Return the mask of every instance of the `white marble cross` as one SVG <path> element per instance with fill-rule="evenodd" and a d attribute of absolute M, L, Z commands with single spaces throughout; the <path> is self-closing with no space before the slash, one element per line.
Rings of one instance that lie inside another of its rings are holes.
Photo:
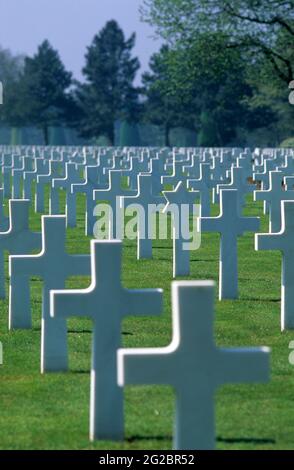
<path fill-rule="evenodd" d="M 42 216 L 42 251 L 36 255 L 30 255 L 10 256 L 9 260 L 10 278 L 9 329 L 16 329 L 31 328 L 31 313 L 28 302 L 30 296 L 29 277 L 36 276 L 42 278 L 43 282 L 41 339 L 41 373 L 48 372 L 66 371 L 68 367 L 67 334 L 66 321 L 61 318 L 51 318 L 50 313 L 49 292 L 53 289 L 63 289 L 67 278 L 71 276 L 90 276 L 90 255 L 71 255 L 66 252 L 66 216 Z"/>
<path fill-rule="evenodd" d="M 157 196 L 153 194 L 152 176 L 148 174 L 139 174 L 137 183 L 138 189 L 137 194 L 132 196 L 124 196 L 120 198 L 120 206 L 123 211 L 133 209 L 137 214 L 138 229 L 137 246 L 137 259 L 148 259 L 152 258 L 153 221 L 153 215 L 162 210 L 166 201 L 163 196 Z"/>
<path fill-rule="evenodd" d="M 12 154 L 11 156 L 11 160 L 7 166 L 4 162 L 4 164 L 1 168 L 2 176 L 2 183 L 4 191 L 4 196 L 7 198 L 11 198 L 12 191 L 11 182 L 13 171 L 15 169 L 20 169 L 22 166 L 22 157 L 19 155 Z"/>
<path fill-rule="evenodd" d="M 243 169 L 244 168 L 239 168 L 232 166 L 230 173 L 231 179 L 230 183 L 226 184 L 221 184 L 217 185 L 217 191 L 219 195 L 222 189 L 234 189 L 238 190 L 238 208 L 241 215 L 242 209 L 245 204 L 245 197 L 247 193 L 253 192 L 256 187 L 252 184 L 249 184 L 247 180 L 246 174 Z"/>
<path fill-rule="evenodd" d="M 101 189 L 93 191 L 93 200 L 96 206 L 94 210 L 94 216 L 100 215 L 99 213 L 101 201 L 105 201 L 110 208 L 108 234 L 109 232 L 109 239 L 119 239 L 122 237 L 121 228 L 120 224 L 117 225 L 117 219 L 120 214 L 120 200 L 122 196 L 126 196 L 131 197 L 136 195 L 136 191 L 122 189 L 121 170 L 111 170 L 109 173 L 109 185 L 107 189 Z"/>
<path fill-rule="evenodd" d="M 9 230 L 0 233 L 0 298 L 5 298 L 5 285 L 4 262 L 4 254 L 6 250 L 11 254 L 20 254 L 29 253 L 41 247 L 41 233 L 31 232 L 29 228 L 29 216 L 30 200 L 9 200 Z"/>
<path fill-rule="evenodd" d="M 270 218 L 269 223 L 269 233 L 278 233 L 281 229 L 281 201 L 284 200 L 288 201 L 290 200 L 294 200 L 294 191 L 292 190 L 285 191 L 283 187 L 283 172 L 279 171 L 270 171 L 269 182 L 269 189 L 267 190 L 254 191 L 254 200 L 256 201 L 260 200 L 267 201 L 269 205 L 269 214 Z"/>
<path fill-rule="evenodd" d="M 150 174 L 152 178 L 152 194 L 155 196 L 160 196 L 161 194 L 162 188 L 161 177 L 164 172 L 164 160 L 159 158 L 152 158 L 150 161 Z"/>
<path fill-rule="evenodd" d="M 123 319 L 128 315 L 160 315 L 162 308 L 162 290 L 156 289 L 130 290 L 122 287 L 120 278 L 122 263 L 122 242 L 117 240 L 103 241 L 91 240 L 91 260 L 92 282 L 88 289 L 80 290 L 51 291 L 51 313 L 54 317 L 63 319 L 74 316 L 91 317 L 94 323 L 93 330 L 91 379 L 90 428 L 90 439 L 115 440 L 122 440 L 124 435 L 123 400 L 123 394 L 117 383 L 117 351 L 121 344 L 121 327 Z"/>
<path fill-rule="evenodd" d="M 57 178 L 53 179 L 50 200 L 49 210 L 51 215 L 59 214 L 59 188 L 66 190 L 66 205 L 67 227 L 76 227 L 76 194 L 71 193 L 71 188 L 72 184 L 78 184 L 82 183 L 80 172 L 80 165 L 76 165 L 75 163 L 66 163 L 65 172 L 64 178 Z"/>
<path fill-rule="evenodd" d="M 264 161 L 263 167 L 263 171 L 261 172 L 257 172 L 253 173 L 253 181 L 260 182 L 261 184 L 261 190 L 265 190 L 268 189 L 269 185 L 269 181 L 270 171 L 272 171 L 276 169 L 277 163 L 275 160 L 268 160 L 268 159 Z M 269 205 L 266 200 L 265 202 L 264 200 L 263 209 L 264 214 L 267 214 L 269 211 Z"/>
<path fill-rule="evenodd" d="M 37 176 L 39 175 L 43 175 L 47 173 L 48 173 L 49 167 L 49 162 L 40 158 L 35 158 L 34 161 L 35 167 L 33 171 L 25 171 L 23 174 L 23 198 L 26 199 L 32 199 L 32 183 L 37 180 Z"/>
<path fill-rule="evenodd" d="M 200 159 L 199 155 L 193 154 L 191 157 L 191 159 L 190 164 L 184 165 L 183 166 L 183 171 L 187 174 L 189 178 L 198 179 L 200 178 Z"/>
<path fill-rule="evenodd" d="M 213 187 L 213 183 L 211 179 L 211 175 L 210 164 L 200 164 L 200 179 L 188 179 L 188 188 L 193 190 L 200 191 L 201 211 L 201 215 L 207 218 L 210 214 L 210 191 Z"/>
<path fill-rule="evenodd" d="M 228 383 L 240 383 L 263 382 L 269 380 L 269 348 L 241 348 L 235 349 L 217 348 L 213 340 L 214 302 L 214 283 L 210 281 L 183 281 L 172 283 L 172 291 L 173 340 L 168 347 L 158 348 L 122 349 L 118 351 L 118 379 L 119 385 L 169 385 L 173 387 L 176 393 L 176 413 L 174 443 L 174 450 L 208 450 L 215 448 L 214 397 L 217 388 Z"/>
<path fill-rule="evenodd" d="M 93 237 L 93 229 L 95 222 L 94 212 L 95 206 L 95 202 L 93 199 L 93 191 L 96 189 L 101 188 L 99 181 L 99 166 L 87 166 L 85 172 L 85 182 L 78 184 L 72 184 L 71 191 L 73 195 L 80 193 L 85 194 L 86 198 L 85 226 L 85 235 Z"/>
<path fill-rule="evenodd" d="M 23 163 L 21 168 L 15 169 L 12 170 L 12 176 L 13 180 L 12 187 L 12 198 L 14 199 L 18 199 L 22 198 L 22 186 L 21 184 L 23 180 L 24 173 L 27 172 L 32 171 L 33 165 L 33 161 L 32 157 L 23 157 Z"/>
<path fill-rule="evenodd" d="M 238 255 L 237 242 L 238 236 L 242 235 L 246 231 L 251 231 L 255 232 L 259 229 L 260 221 L 259 217 L 244 217 L 240 216 L 238 204 L 238 190 L 222 189 L 220 195 L 220 214 L 218 217 L 200 218 L 201 231 L 206 232 L 217 232 L 221 234 L 220 245 L 219 280 L 219 299 L 238 299 Z"/>
<path fill-rule="evenodd" d="M 45 185 L 49 184 L 50 182 L 50 186 L 53 178 L 60 176 L 61 162 L 57 161 L 49 161 L 49 168 L 48 173 L 37 176 L 37 181 L 35 195 L 35 211 L 41 213 L 45 211 Z"/>
<path fill-rule="evenodd" d="M 180 181 L 184 181 L 186 184 L 186 182 L 189 177 L 188 175 L 184 173 L 183 168 L 183 162 L 174 160 L 173 163 L 173 171 L 171 175 L 163 175 L 161 179 L 162 184 L 165 185 L 172 185 L 173 189 L 177 186 Z"/>
<path fill-rule="evenodd" d="M 125 170 L 122 170 L 122 176 L 127 176 L 128 178 L 128 184 L 130 189 L 133 190 L 137 191 L 138 190 L 137 183 L 137 178 L 138 174 L 144 171 L 147 172 L 148 170 L 148 161 L 143 161 L 143 164 L 138 158 L 134 157 L 131 157 L 131 164 L 130 169 Z"/>
<path fill-rule="evenodd" d="M 173 249 L 173 277 L 190 275 L 190 249 L 188 249 L 189 242 L 191 238 L 190 227 L 190 217 L 193 217 L 193 228 L 194 226 L 194 218 L 200 215 L 196 210 L 197 207 L 195 203 L 196 199 L 199 198 L 199 192 L 195 191 L 191 192 L 186 189 L 183 182 L 179 182 L 175 190 L 173 191 L 162 191 L 167 203 L 163 211 L 165 213 L 170 212 L 172 216 Z M 197 234 L 192 233 L 192 236 Z"/>
<path fill-rule="evenodd" d="M 281 251 L 282 255 L 281 306 L 281 328 L 282 330 L 294 329 L 294 290 L 293 286 L 294 282 L 294 201 L 281 201 L 281 208 L 282 222 L 281 229 L 278 233 L 262 234 L 255 234 L 255 250 L 276 250 Z"/>
<path fill-rule="evenodd" d="M 0 190 L 0 232 L 4 232 L 8 230 L 9 228 L 9 219 L 10 218 L 6 217 L 4 209 L 4 191 L 1 187 Z"/>

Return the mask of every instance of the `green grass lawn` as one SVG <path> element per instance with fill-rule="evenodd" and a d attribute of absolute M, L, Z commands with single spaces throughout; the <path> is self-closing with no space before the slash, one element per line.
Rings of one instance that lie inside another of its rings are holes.
<path fill-rule="evenodd" d="M 40 375 L 40 341 L 41 283 L 39 279 L 32 278 L 32 291 L 33 330 L 8 332 L 8 301 L 1 301 L 0 336 L 4 350 L 4 363 L 0 368 L 0 449 L 151 449 L 158 450 L 171 449 L 174 408 L 174 393 L 169 387 L 126 387 L 125 392 L 125 442 L 99 442 L 92 444 L 88 441 L 91 329 L 91 321 L 77 318 L 69 321 L 70 372 L 65 374 L 52 374 Z M 269 346 L 272 350 L 271 362 L 272 370 L 271 383 L 264 385 L 238 385 L 222 387 L 216 394 L 217 449 L 294 449 L 294 367 L 289 364 L 289 342 L 294 339 L 294 332 L 280 333 L 280 301 L 281 255 L 275 252 L 254 252 L 253 234 L 248 234 L 239 240 L 239 278 L 240 300 L 218 302 L 216 288 L 216 306 L 215 339 L 218 346 Z M 123 284 L 131 288 L 164 288 L 164 311 L 161 317 L 127 318 L 122 327 L 122 340 L 125 347 L 167 346 L 172 338 L 170 287 L 172 279 L 172 246 L 170 241 L 154 241 L 154 259 L 149 261 L 136 261 L 136 242 L 125 241 L 124 249 Z M 219 239 L 217 235 L 203 234 L 201 248 L 192 254 L 190 280 L 212 279 L 218 281 Z M 83 223 L 84 199 L 80 197 L 78 203 L 78 228 L 68 230 L 68 250 L 73 253 L 89 253 L 89 241 L 84 235 Z M 261 204 L 252 203 L 249 198 L 246 215 L 262 215 Z M 89 279 L 68 280 L 68 287 L 87 287 Z M 31 227 L 40 230 L 40 216 L 31 211 Z M 267 232 L 268 224 L 267 218 L 262 217 L 262 231 Z M 214 215 L 219 210 L 215 206 Z"/>

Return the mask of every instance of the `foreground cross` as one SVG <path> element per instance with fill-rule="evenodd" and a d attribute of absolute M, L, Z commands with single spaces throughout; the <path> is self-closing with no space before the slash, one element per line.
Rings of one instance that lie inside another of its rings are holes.
<path fill-rule="evenodd" d="M 272 234 L 255 234 L 255 250 L 278 250 L 282 252 L 282 269 L 281 302 L 281 328 L 282 330 L 294 329 L 294 290 L 293 286 L 294 280 L 294 201 L 281 201 L 281 208 L 282 226 L 280 232 Z"/>
<path fill-rule="evenodd" d="M 7 251 L 11 254 L 23 254 L 32 252 L 35 249 L 40 249 L 41 245 L 41 233 L 31 232 L 29 228 L 29 216 L 30 200 L 9 200 L 9 230 L 5 232 L 0 232 L 0 298 L 5 298 L 5 285 L 4 262 L 4 252 Z"/>
<path fill-rule="evenodd" d="M 9 328 L 31 328 L 31 319 L 30 310 L 24 310 L 22 303 L 23 295 L 26 300 L 29 295 L 29 277 L 37 276 L 43 279 L 42 314 L 41 341 L 41 373 L 48 372 L 64 371 L 68 369 L 67 336 L 66 321 L 61 318 L 53 319 L 50 315 L 49 294 L 51 289 L 63 289 L 67 278 L 71 276 L 90 276 L 90 255 L 71 255 L 66 252 L 66 216 L 42 216 L 42 252 L 36 255 L 9 256 L 10 270 L 10 289 L 9 322 Z"/>
<path fill-rule="evenodd" d="M 173 339 L 170 345 L 164 348 L 128 349 L 122 349 L 118 351 L 118 379 L 119 385 L 171 385 L 176 391 L 176 417 L 174 441 L 174 450 L 201 450 L 213 449 L 215 445 L 214 414 L 214 395 L 217 387 L 227 383 L 246 383 L 267 381 L 269 377 L 269 348 L 223 349 L 216 348 L 213 338 L 213 320 L 214 284 L 210 281 L 184 282 L 172 282 L 173 330 Z"/>
<path fill-rule="evenodd" d="M 260 221 L 259 217 L 244 217 L 240 216 L 239 211 L 238 190 L 222 189 L 220 192 L 220 214 L 218 217 L 200 218 L 201 228 L 202 232 L 217 232 L 221 234 L 220 247 L 219 280 L 219 299 L 238 299 L 238 258 L 237 239 L 246 231 L 251 231 L 255 232 L 259 229 Z"/>
<path fill-rule="evenodd" d="M 51 291 L 51 314 L 57 318 L 65 318 L 73 316 L 92 317 L 94 323 L 93 336 L 91 378 L 90 429 L 90 440 L 101 439 L 122 440 L 124 435 L 123 402 L 123 394 L 117 383 L 117 350 L 121 345 L 121 325 L 124 318 L 128 315 L 157 315 L 161 313 L 162 307 L 162 291 L 158 289 L 130 290 L 122 287 L 120 278 L 122 259 L 122 242 L 117 240 L 103 241 L 91 240 L 91 262 L 92 282 L 88 289 L 82 290 Z"/>

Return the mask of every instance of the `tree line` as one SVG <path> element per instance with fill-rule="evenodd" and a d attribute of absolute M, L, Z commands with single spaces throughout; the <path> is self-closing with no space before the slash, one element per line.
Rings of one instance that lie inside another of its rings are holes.
<path fill-rule="evenodd" d="M 115 125 L 119 121 L 134 127 L 140 123 L 150 123 L 159 127 L 164 135 L 164 145 L 170 145 L 171 130 L 179 127 L 191 130 L 197 137 L 197 145 L 204 146 L 246 145 L 250 136 L 253 141 L 259 139 L 263 145 L 278 144 L 288 137 L 294 137 L 293 127 L 294 107 L 288 102 L 289 84 L 294 78 L 294 1 L 262 0 L 257 1 L 247 0 L 224 1 L 212 0 L 145 0 L 141 11 L 143 19 L 151 24 L 165 44 L 150 58 L 149 71 L 142 74 L 142 86 L 135 86 L 135 80 L 140 69 L 139 59 L 134 56 L 135 34 L 127 38 L 116 21 L 109 21 L 95 37 L 86 52 L 83 73 L 84 80 L 79 83 L 65 67 L 58 53 L 47 40 L 42 43 L 33 57 L 12 56 L 8 51 L 0 49 L 0 79 L 4 84 L 4 104 L 0 108 L 0 123 L 14 127 L 33 126 L 42 130 L 45 143 L 49 143 L 49 126 L 66 126 L 76 129 L 80 136 L 93 142 L 102 135 L 111 146 L 115 140 Z"/>

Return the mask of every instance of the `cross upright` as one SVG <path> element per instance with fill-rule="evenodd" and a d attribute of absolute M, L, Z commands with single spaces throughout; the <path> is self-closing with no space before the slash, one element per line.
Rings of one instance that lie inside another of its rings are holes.
<path fill-rule="evenodd" d="M 284 176 L 290 176 L 294 174 L 294 160 L 292 156 L 287 156 L 286 154 L 285 159 L 285 164 L 277 167 L 277 170 L 282 171 Z"/>
<path fill-rule="evenodd" d="M 232 166 L 230 172 L 231 179 L 230 183 L 226 184 L 221 184 L 217 185 L 217 191 L 219 195 L 222 189 L 234 189 L 238 190 L 238 206 L 240 214 L 242 213 L 242 209 L 245 204 L 245 198 L 246 194 L 254 191 L 255 185 L 248 183 L 247 179 L 246 174 L 243 169 L 238 167 Z"/>
<path fill-rule="evenodd" d="M 6 217 L 4 210 L 4 191 L 1 187 L 0 190 L 0 232 L 3 232 L 8 230 L 9 226 L 9 219 L 10 218 Z"/>
<path fill-rule="evenodd" d="M 141 162 L 138 158 L 134 156 L 130 158 L 131 162 L 130 168 L 126 170 L 126 169 L 122 170 L 122 176 L 127 176 L 128 178 L 129 184 L 129 188 L 132 190 L 138 190 L 137 183 L 137 177 L 139 173 L 146 172 L 148 171 L 148 161 L 145 161 Z"/>
<path fill-rule="evenodd" d="M 183 166 L 183 171 L 187 174 L 189 178 L 198 179 L 200 178 L 200 159 L 199 155 L 193 154 L 192 153 L 190 164 L 184 165 Z"/>
<path fill-rule="evenodd" d="M 174 158 L 173 165 L 173 171 L 171 175 L 164 175 L 161 177 L 161 181 L 163 185 L 172 185 L 173 189 L 177 186 L 180 181 L 184 181 L 186 183 L 187 179 L 189 178 L 187 174 L 184 174 L 183 167 L 183 162 L 181 161 L 176 161 Z"/>
<path fill-rule="evenodd" d="M 12 186 L 12 198 L 14 199 L 18 199 L 22 197 L 21 186 L 21 182 L 23 181 L 23 177 L 25 172 L 32 171 L 33 164 L 33 160 L 32 157 L 23 157 L 23 163 L 21 168 L 15 169 L 12 170 L 12 179 L 13 177 Z"/>
<path fill-rule="evenodd" d="M 50 199 L 50 203 L 49 207 L 50 215 L 54 215 L 59 214 L 60 209 L 59 206 L 59 188 L 66 190 L 66 205 L 67 227 L 76 227 L 76 194 L 71 194 L 71 188 L 72 184 L 77 184 L 81 183 L 80 169 L 80 165 L 74 163 L 68 162 L 65 168 L 65 174 L 64 178 L 57 178 L 53 179 L 51 192 Z"/>
<path fill-rule="evenodd" d="M 294 273 L 294 201 L 281 201 L 281 208 L 282 220 L 281 229 L 278 233 L 262 234 L 255 234 L 255 250 L 276 250 L 281 251 L 282 255 L 281 297 L 281 331 L 294 329 L 294 291 L 293 287 Z"/>
<path fill-rule="evenodd" d="M 25 171 L 23 174 L 23 198 L 26 199 L 32 199 L 32 183 L 37 180 L 37 176 L 39 175 L 43 175 L 47 173 L 49 168 L 49 162 L 40 158 L 35 158 L 34 161 L 35 168 L 31 171 Z"/>
<path fill-rule="evenodd" d="M 269 348 L 217 348 L 214 342 L 213 334 L 214 308 L 214 283 L 210 281 L 172 282 L 172 303 L 173 337 L 172 341 L 168 347 L 158 348 L 122 349 L 118 351 L 118 385 L 171 385 L 176 392 L 176 411 L 174 441 L 174 450 L 205 450 L 214 449 L 215 445 L 214 404 L 214 397 L 217 387 L 229 383 L 239 383 L 264 382 L 268 380 L 269 374 Z"/>
<path fill-rule="evenodd" d="M 90 419 L 90 440 L 101 439 L 122 440 L 124 435 L 123 402 L 123 394 L 117 383 L 117 351 L 121 344 L 121 327 L 123 319 L 128 315 L 160 315 L 162 308 L 162 291 L 158 289 L 131 290 L 123 287 L 120 279 L 122 263 L 122 242 L 118 240 L 103 241 L 91 240 L 91 264 L 92 282 L 88 289 L 56 291 L 51 291 L 51 313 L 54 317 L 63 319 L 73 316 L 91 317 L 93 321 L 93 332 L 91 378 Z"/>
<path fill-rule="evenodd" d="M 188 179 L 187 185 L 189 189 L 195 190 L 200 192 L 201 210 L 201 216 L 206 217 L 210 216 L 210 191 L 213 187 L 213 183 L 211 179 L 211 172 L 209 163 L 202 163 L 200 166 L 200 179 Z"/>
<path fill-rule="evenodd" d="M 40 213 L 44 212 L 45 206 L 45 196 L 44 192 L 46 184 L 52 184 L 52 179 L 60 175 L 60 171 L 62 166 L 60 161 L 49 161 L 49 165 L 48 174 L 37 175 L 37 180 L 35 196 L 35 211 Z"/>
<path fill-rule="evenodd" d="M 294 190 L 289 190 L 285 191 L 283 187 L 283 172 L 279 171 L 270 171 L 269 182 L 269 189 L 265 190 L 255 191 L 254 196 L 254 200 L 256 201 L 260 200 L 267 201 L 269 205 L 269 214 L 270 218 L 269 223 L 269 233 L 278 233 L 281 229 L 281 201 L 285 200 L 286 201 L 294 200 Z"/>
<path fill-rule="evenodd" d="M 48 372 L 66 371 L 68 368 L 67 335 L 66 321 L 61 318 L 51 318 L 50 313 L 50 302 L 49 295 L 51 289 L 63 289 L 67 278 L 71 276 L 90 276 L 90 255 L 71 255 L 66 252 L 66 216 L 42 216 L 42 251 L 36 255 L 9 256 L 10 278 L 9 329 L 31 328 L 31 313 L 29 308 L 24 309 L 24 305 L 28 306 L 30 293 L 29 282 L 30 277 L 35 276 L 42 278 L 43 282 L 42 310 L 41 345 L 41 373 Z"/>
<path fill-rule="evenodd" d="M 20 169 L 22 166 L 22 157 L 19 155 L 12 154 L 11 156 L 11 160 L 8 165 L 4 164 L 1 168 L 2 178 L 2 184 L 4 191 L 4 196 L 7 198 L 11 198 L 11 192 L 12 194 L 11 187 L 11 178 L 14 169 Z"/>
<path fill-rule="evenodd" d="M 173 236 L 173 277 L 190 275 L 190 250 L 193 248 L 189 242 L 191 238 L 190 225 L 190 217 L 193 216 L 193 227 L 192 236 L 196 235 L 196 231 L 194 225 L 194 219 L 198 214 L 195 209 L 196 208 L 195 201 L 199 196 L 199 191 L 194 191 L 190 192 L 184 186 L 183 182 L 179 182 L 175 190 L 173 191 L 163 191 L 163 194 L 166 200 L 166 205 L 163 211 L 165 213 L 170 212 L 172 216 L 172 222 L 173 226 L 172 230 Z M 195 250 L 198 247 L 194 247 Z"/>
<path fill-rule="evenodd" d="M 243 235 L 247 231 L 252 231 L 256 232 L 259 229 L 260 221 L 259 217 L 242 217 L 239 212 L 238 207 L 238 190 L 223 189 L 220 193 L 220 213 L 218 217 L 200 218 L 201 231 L 206 232 L 216 232 L 221 234 L 220 244 L 219 279 L 219 299 L 238 299 L 238 253 L 237 244 L 238 236 Z"/>
<path fill-rule="evenodd" d="M 253 169 L 253 156 L 251 152 L 247 153 L 249 154 L 241 154 L 241 156 L 237 158 L 237 166 L 238 168 L 242 168 L 246 176 L 246 178 L 248 178 L 252 177 Z"/>
<path fill-rule="evenodd" d="M 275 170 L 277 166 L 277 162 L 274 160 L 265 159 L 264 162 L 263 167 L 263 171 L 261 172 L 254 172 L 253 175 L 253 181 L 262 183 L 261 184 L 261 190 L 265 190 L 268 189 L 269 185 L 269 181 L 270 171 L 271 171 Z M 269 205 L 265 199 L 263 206 L 263 211 L 266 215 L 269 211 Z"/>
<path fill-rule="evenodd" d="M 109 220 L 109 230 L 110 238 L 116 238 L 120 239 L 122 235 L 121 232 L 121 227 L 117 226 L 117 219 L 119 215 L 120 209 L 119 205 L 120 197 L 125 196 L 134 196 L 136 193 L 136 191 L 122 189 L 121 183 L 122 183 L 120 170 L 111 170 L 109 173 L 109 185 L 107 189 L 101 189 L 93 191 L 93 199 L 95 206 L 94 212 L 94 216 L 99 215 L 99 210 L 100 206 L 99 201 L 106 201 L 111 210 Z"/>
<path fill-rule="evenodd" d="M 164 172 L 164 160 L 161 158 L 151 158 L 150 163 L 150 174 L 152 178 L 152 194 L 156 196 L 160 196 L 162 189 L 161 177 Z"/>
<path fill-rule="evenodd" d="M 160 211 L 163 207 L 162 205 L 166 202 L 164 196 L 157 196 L 153 194 L 152 176 L 149 174 L 138 174 L 138 191 L 136 195 L 130 196 L 124 196 L 120 198 L 120 204 L 123 211 L 126 209 L 132 209 L 137 212 L 138 229 L 137 246 L 137 259 L 147 259 L 152 258 L 153 221 L 153 215 Z"/>
<path fill-rule="evenodd" d="M 29 216 L 30 200 L 22 200 L 9 200 L 9 230 L 0 233 L 0 298 L 5 298 L 5 286 L 4 263 L 4 252 L 7 251 L 11 254 L 20 254 L 29 253 L 41 247 L 41 233 L 31 232 L 29 228 Z"/>
<path fill-rule="evenodd" d="M 85 182 L 77 184 L 72 184 L 71 189 L 72 194 L 83 193 L 86 197 L 85 225 L 85 233 L 88 237 L 93 235 L 93 229 L 95 222 L 94 213 L 95 203 L 93 199 L 93 191 L 96 189 L 101 188 L 101 185 L 99 181 L 99 166 L 87 166 L 85 172 Z"/>

